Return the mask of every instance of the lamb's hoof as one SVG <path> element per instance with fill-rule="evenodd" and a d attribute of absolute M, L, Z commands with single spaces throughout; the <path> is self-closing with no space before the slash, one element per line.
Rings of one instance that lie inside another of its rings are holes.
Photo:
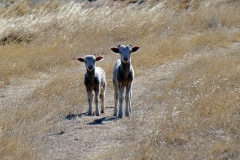
<path fill-rule="evenodd" d="M 123 117 L 123 114 L 118 114 L 118 117 L 121 118 Z"/>
<path fill-rule="evenodd" d="M 116 112 L 114 112 L 114 116 L 118 116 L 118 111 Z"/>
<path fill-rule="evenodd" d="M 125 113 L 126 118 L 127 117 L 130 117 L 130 113 Z"/>
<path fill-rule="evenodd" d="M 96 116 L 100 116 L 100 112 L 98 112 L 100 111 L 96 112 Z"/>
<path fill-rule="evenodd" d="M 95 113 L 91 111 L 88 111 L 88 115 L 91 116 Z"/>

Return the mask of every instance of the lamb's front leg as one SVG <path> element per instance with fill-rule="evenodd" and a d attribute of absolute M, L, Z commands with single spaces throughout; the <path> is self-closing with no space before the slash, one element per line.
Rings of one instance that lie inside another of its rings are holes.
<path fill-rule="evenodd" d="M 117 116 L 118 114 L 118 86 L 116 82 L 114 81 L 116 80 L 113 80 L 114 94 L 114 116 Z"/>
<path fill-rule="evenodd" d="M 132 111 L 132 107 L 131 103 L 132 97 L 132 90 L 130 90 L 129 105 L 129 112 L 131 115 Z"/>
<path fill-rule="evenodd" d="M 119 100 L 119 113 L 118 114 L 119 118 L 122 118 L 123 114 L 123 105 L 122 107 L 124 96 L 123 98 L 124 87 L 123 86 L 119 84 L 118 86 Z"/>
<path fill-rule="evenodd" d="M 92 99 L 93 99 L 91 91 L 92 90 L 86 89 L 87 90 L 88 102 L 89 107 L 88 110 L 88 115 L 92 116 L 92 112 L 93 114 L 92 109 Z"/>
<path fill-rule="evenodd" d="M 100 116 L 100 113 L 98 105 L 99 94 L 100 88 L 97 88 L 95 91 L 95 103 L 96 107 L 95 112 L 96 112 L 96 116 Z"/>
<path fill-rule="evenodd" d="M 126 103 L 125 114 L 126 117 L 130 116 L 131 112 L 131 82 L 126 88 L 126 95 L 125 99 Z"/>

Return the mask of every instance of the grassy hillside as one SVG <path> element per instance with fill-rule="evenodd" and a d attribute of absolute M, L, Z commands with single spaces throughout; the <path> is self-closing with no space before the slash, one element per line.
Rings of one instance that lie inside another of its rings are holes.
<path fill-rule="evenodd" d="M 240 2 L 235 0 L 214 0 L 210 1 L 182 0 L 111 1 L 113 0 L 91 2 L 83 1 L 50 1 L 38 2 L 29 0 L 13 1 L 0 1 L 0 39 L 0 94 L 0 159 L 128 159 L 240 159 L 240 153 L 240 109 L 240 52 L 240 19 L 239 14 Z M 110 48 L 119 44 L 130 44 L 142 46 L 140 50 L 132 56 L 132 61 L 136 74 L 135 82 L 133 86 L 133 113 L 131 118 L 111 120 L 113 114 L 112 73 L 113 65 L 119 56 L 111 52 Z M 96 64 L 105 70 L 108 84 L 106 101 L 107 113 L 99 117 L 79 115 L 87 111 L 87 100 L 83 80 L 85 70 L 84 65 L 76 61 L 76 58 L 85 54 L 104 55 L 104 60 Z M 66 119 L 71 114 L 74 118 Z M 99 118 L 105 123 L 98 123 Z M 96 125 L 89 125 L 92 121 Z"/>

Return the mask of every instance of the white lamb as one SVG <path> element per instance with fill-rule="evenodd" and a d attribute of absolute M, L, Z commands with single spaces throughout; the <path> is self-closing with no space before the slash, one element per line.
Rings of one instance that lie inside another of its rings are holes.
<path fill-rule="evenodd" d="M 85 62 L 86 70 L 84 81 L 85 86 L 86 88 L 88 99 L 89 108 L 88 111 L 88 115 L 93 115 L 92 105 L 94 93 L 95 92 L 95 99 L 96 111 L 95 109 L 96 116 L 99 116 L 100 114 L 98 106 L 98 99 L 100 96 L 101 104 L 101 113 L 104 113 L 105 106 L 104 105 L 104 100 L 106 85 L 106 78 L 105 73 L 102 68 L 98 67 L 95 66 L 95 62 L 100 60 L 104 58 L 101 56 L 96 57 L 93 55 L 86 55 L 84 58 L 80 57 L 76 59 L 81 62 Z"/>
<path fill-rule="evenodd" d="M 124 100 L 123 93 L 126 87 L 126 94 L 125 98 L 126 104 L 125 112 L 125 116 L 129 117 L 132 111 L 131 102 L 131 92 L 132 84 L 134 77 L 134 70 L 131 64 L 131 55 L 132 53 L 137 51 L 140 47 L 138 46 L 132 47 L 132 45 L 118 45 L 118 47 L 112 47 L 111 50 L 116 53 L 119 53 L 121 57 L 116 63 L 114 67 L 113 76 L 114 97 L 115 104 L 114 109 L 114 116 L 118 116 L 118 117 L 122 118 L 123 114 L 123 109 L 122 105 Z M 118 99 L 119 101 L 119 113 L 118 110 Z"/>

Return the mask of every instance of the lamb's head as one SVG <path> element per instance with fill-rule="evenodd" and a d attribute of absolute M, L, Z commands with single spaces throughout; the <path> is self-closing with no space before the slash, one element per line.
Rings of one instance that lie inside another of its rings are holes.
<path fill-rule="evenodd" d="M 84 57 L 80 57 L 76 59 L 81 62 L 85 62 L 86 70 L 92 72 L 95 67 L 95 62 L 97 61 L 101 61 L 99 60 L 103 59 L 103 56 L 100 56 L 96 57 L 93 55 L 87 55 Z"/>
<path fill-rule="evenodd" d="M 121 60 L 123 63 L 127 63 L 131 62 L 131 53 L 135 52 L 139 49 L 141 48 L 138 46 L 132 47 L 132 45 L 118 45 L 118 47 L 112 47 L 111 50 L 115 53 L 119 53 L 121 56 Z"/>

